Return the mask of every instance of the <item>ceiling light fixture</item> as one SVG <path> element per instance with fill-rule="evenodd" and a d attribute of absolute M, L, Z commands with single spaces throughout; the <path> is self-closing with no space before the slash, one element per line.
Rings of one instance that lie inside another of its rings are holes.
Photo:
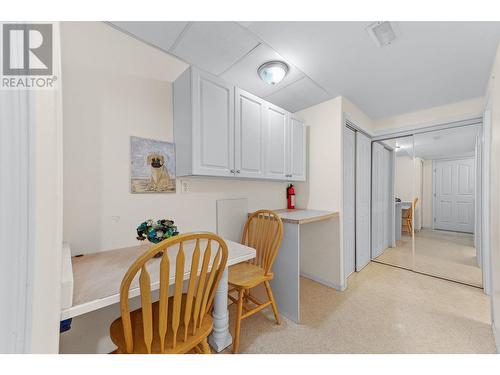
<path fill-rule="evenodd" d="M 258 68 L 257 72 L 260 78 L 265 82 L 270 85 L 274 85 L 282 81 L 288 72 L 289 68 L 287 64 L 281 61 L 270 61 L 263 64 Z"/>

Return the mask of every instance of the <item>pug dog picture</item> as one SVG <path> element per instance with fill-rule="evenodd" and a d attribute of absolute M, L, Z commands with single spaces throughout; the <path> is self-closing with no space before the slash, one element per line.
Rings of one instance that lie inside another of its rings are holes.
<path fill-rule="evenodd" d="M 136 137 L 131 137 L 131 193 L 156 193 L 175 192 L 175 149 L 173 143 L 154 140 Z"/>
<path fill-rule="evenodd" d="M 171 184 L 171 180 L 168 171 L 165 166 L 165 158 L 162 154 L 156 153 L 152 153 L 147 156 L 147 162 L 151 167 L 151 175 L 150 182 L 147 188 L 151 191 L 162 191 L 168 188 Z"/>

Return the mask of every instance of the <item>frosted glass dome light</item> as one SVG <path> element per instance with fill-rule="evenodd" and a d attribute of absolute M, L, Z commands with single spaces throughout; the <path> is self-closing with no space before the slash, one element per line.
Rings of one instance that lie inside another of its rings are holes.
<path fill-rule="evenodd" d="M 261 65 L 258 69 L 258 74 L 261 79 L 268 84 L 274 85 L 282 81 L 288 72 L 289 69 L 287 64 L 281 61 L 270 61 Z"/>

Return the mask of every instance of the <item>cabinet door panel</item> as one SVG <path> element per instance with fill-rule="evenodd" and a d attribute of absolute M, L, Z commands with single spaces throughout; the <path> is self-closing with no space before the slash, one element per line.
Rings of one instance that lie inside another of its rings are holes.
<path fill-rule="evenodd" d="M 291 118 L 290 123 L 290 169 L 291 179 L 295 181 L 306 181 L 306 129 L 303 123 L 296 119 Z"/>
<path fill-rule="evenodd" d="M 193 117 L 194 121 L 193 134 L 193 173 L 203 175 L 217 175 L 226 176 L 231 175 L 234 168 L 234 90 L 233 86 L 224 83 L 205 73 L 195 72 L 193 76 L 193 105 Z"/>
<path fill-rule="evenodd" d="M 266 172 L 266 177 L 276 179 L 286 179 L 287 157 L 287 130 L 289 117 L 287 112 L 275 106 L 269 105 L 267 108 L 267 123 Z"/>
<path fill-rule="evenodd" d="M 264 119 L 265 115 L 264 106 L 264 100 L 238 89 L 236 90 L 235 125 L 235 163 L 236 175 L 244 177 L 263 177 L 264 173 L 264 136 L 265 124 Z"/>

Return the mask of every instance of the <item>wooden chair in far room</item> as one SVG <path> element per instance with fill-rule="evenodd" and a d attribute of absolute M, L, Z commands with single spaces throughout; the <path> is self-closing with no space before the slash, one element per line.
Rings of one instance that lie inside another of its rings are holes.
<path fill-rule="evenodd" d="M 407 232 L 407 233 L 411 234 L 413 230 L 413 226 L 414 214 L 418 200 L 418 197 L 415 197 L 412 203 L 412 207 L 409 209 L 404 210 L 402 216 L 402 223 L 403 231 Z"/>
<path fill-rule="evenodd" d="M 283 224 L 281 219 L 276 212 L 268 210 L 259 210 L 250 215 L 244 227 L 241 243 L 245 245 L 256 249 L 256 257 L 251 261 L 237 264 L 229 268 L 229 297 L 233 302 L 237 304 L 237 308 L 233 347 L 233 353 L 237 353 L 239 348 L 241 320 L 250 316 L 271 305 L 277 324 L 281 324 L 280 318 L 276 302 L 273 295 L 269 281 L 273 279 L 272 266 L 280 247 L 283 236 Z M 250 289 L 264 283 L 268 298 L 268 302 L 262 302 L 250 294 Z M 235 291 L 238 293 L 236 298 L 230 294 Z M 250 301 L 255 307 L 247 307 Z M 243 315 L 243 308 L 245 312 Z"/>
<path fill-rule="evenodd" d="M 117 353 L 126 353 L 159 354 L 163 353 L 180 354 L 192 351 L 199 353 L 210 354 L 207 338 L 212 330 L 213 322 L 210 312 L 216 290 L 226 265 L 228 254 L 227 246 L 223 239 L 211 233 L 192 233 L 171 237 L 153 246 L 133 263 L 123 278 L 120 291 L 120 302 L 121 316 L 112 323 L 110 329 L 111 340 L 118 346 Z M 138 281 L 140 290 L 141 308 L 129 312 L 129 289 L 140 270 Z M 146 266 L 147 262 L 151 264 L 151 271 L 155 272 L 159 267 L 159 301 L 152 303 L 150 275 Z M 190 270 L 190 275 L 187 281 L 187 290 L 183 294 L 184 274 Z M 173 296 L 169 296 L 170 280 L 175 278 Z M 160 259 L 153 259 L 154 256 L 163 253 Z"/>

